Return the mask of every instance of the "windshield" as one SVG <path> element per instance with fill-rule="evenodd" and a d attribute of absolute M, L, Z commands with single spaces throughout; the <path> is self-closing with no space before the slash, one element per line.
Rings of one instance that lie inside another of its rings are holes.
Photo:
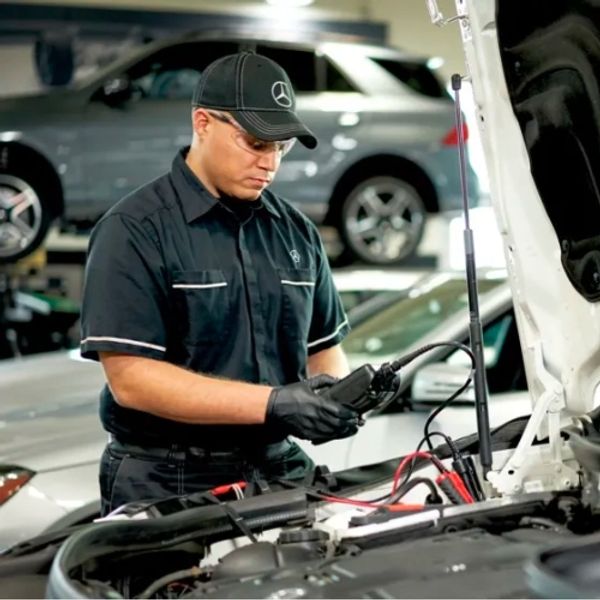
<path fill-rule="evenodd" d="M 460 310 L 466 310 L 468 303 L 466 284 L 465 280 L 451 279 L 442 282 L 437 286 L 425 289 L 421 292 L 417 289 L 407 296 L 362 322 L 350 332 L 343 344 L 346 353 L 350 355 L 355 354 L 368 355 L 375 364 L 393 354 L 399 355 Z M 504 279 L 482 279 L 478 281 L 479 292 L 484 293 L 502 284 Z"/>
<path fill-rule="evenodd" d="M 433 72 L 424 64 L 405 60 L 398 60 L 379 58 L 373 57 L 373 60 L 396 78 L 415 92 L 421 95 L 436 98 L 450 98 L 444 87 Z"/>

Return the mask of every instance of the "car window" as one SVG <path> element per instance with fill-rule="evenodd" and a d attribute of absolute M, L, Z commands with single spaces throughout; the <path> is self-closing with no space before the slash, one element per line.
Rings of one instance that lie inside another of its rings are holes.
<path fill-rule="evenodd" d="M 445 89 L 433 72 L 424 63 L 378 58 L 372 57 L 372 60 L 382 67 L 397 79 L 419 94 L 436 98 L 446 98 L 448 95 Z"/>
<path fill-rule="evenodd" d="M 356 92 L 357 90 L 336 66 L 329 60 L 325 58 L 326 62 L 325 85 L 326 91 L 337 92 Z"/>
<path fill-rule="evenodd" d="M 349 318 L 355 313 L 355 310 L 376 297 L 380 299 L 384 302 L 396 299 L 399 295 L 399 291 L 377 290 L 343 290 L 338 292 L 345 310 Z"/>
<path fill-rule="evenodd" d="M 262 45 L 258 45 L 256 49 L 257 53 L 265 56 L 273 60 L 281 66 L 287 73 L 296 92 L 313 92 L 317 90 L 316 71 L 316 54 L 312 51 Z"/>
<path fill-rule="evenodd" d="M 425 335 L 442 324 L 447 318 L 468 307 L 468 299 L 465 281 L 450 279 L 421 293 L 413 293 L 367 319 L 353 329 L 344 341 L 343 346 L 349 356 L 355 354 L 377 365 L 393 357 L 401 356 L 404 350 L 416 343 Z M 482 279 L 478 282 L 479 292 L 484 293 L 501 284 L 503 279 Z"/>
<path fill-rule="evenodd" d="M 149 73 L 133 82 L 136 89 L 140 90 L 143 98 L 154 99 L 191 99 L 195 87 L 200 77 L 200 72 L 190 68 L 191 69 L 173 69 L 165 70 Z"/>
<path fill-rule="evenodd" d="M 193 92 L 202 71 L 210 62 L 224 55 L 237 52 L 237 44 L 227 42 L 219 43 L 192 42 L 164 48 L 130 68 L 127 74 L 140 99 L 150 99 L 191 100 Z"/>

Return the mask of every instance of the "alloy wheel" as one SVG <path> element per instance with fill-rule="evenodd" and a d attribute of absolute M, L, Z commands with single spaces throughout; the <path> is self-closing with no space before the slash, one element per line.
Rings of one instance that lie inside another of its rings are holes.
<path fill-rule="evenodd" d="M 6 174 L 0 174 L 0 259 L 9 259 L 14 256 L 22 255 L 24 251 L 37 240 L 43 222 L 43 211 L 40 199 L 35 190 L 25 181 L 18 177 Z"/>
<path fill-rule="evenodd" d="M 423 202 L 415 189 L 404 181 L 393 177 L 381 176 L 366 180 L 352 191 L 346 201 L 343 213 L 343 223 L 346 242 L 354 253 L 365 261 L 377 264 L 394 264 L 413 253 L 416 249 L 422 237 L 426 212 Z"/>

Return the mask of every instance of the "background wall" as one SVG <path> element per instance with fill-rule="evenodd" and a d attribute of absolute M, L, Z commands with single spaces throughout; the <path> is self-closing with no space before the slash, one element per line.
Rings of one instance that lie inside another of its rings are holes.
<path fill-rule="evenodd" d="M 425 0 L 372 0 L 366 3 L 369 7 L 370 17 L 374 20 L 389 22 L 389 42 L 393 45 L 403 48 L 411 52 L 440 57 L 444 59 L 440 72 L 445 80 L 449 81 L 451 74 L 458 72 L 462 74 L 466 71 L 458 22 L 453 23 L 441 28 L 435 26 L 431 23 Z M 456 14 L 453 1 L 447 0 L 439 0 L 438 3 L 445 17 L 448 18 Z"/>
<path fill-rule="evenodd" d="M 8 43 L 0 46 L 0 96 L 5 95 L 9 95 L 38 90 L 40 86 L 34 65 L 33 48 L 31 44 Z"/>

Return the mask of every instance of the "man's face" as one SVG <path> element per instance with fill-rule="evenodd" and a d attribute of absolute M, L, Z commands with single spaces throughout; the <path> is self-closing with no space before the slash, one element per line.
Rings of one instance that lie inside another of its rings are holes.
<path fill-rule="evenodd" d="M 207 187 L 214 187 L 210 191 L 219 195 L 223 194 L 246 200 L 256 200 L 273 179 L 278 169 L 283 155 L 287 149 L 286 142 L 266 142 L 259 140 L 243 130 L 228 113 L 198 109 L 202 114 L 201 124 L 202 152 L 201 164 L 204 175 L 208 181 L 203 181 Z"/>

